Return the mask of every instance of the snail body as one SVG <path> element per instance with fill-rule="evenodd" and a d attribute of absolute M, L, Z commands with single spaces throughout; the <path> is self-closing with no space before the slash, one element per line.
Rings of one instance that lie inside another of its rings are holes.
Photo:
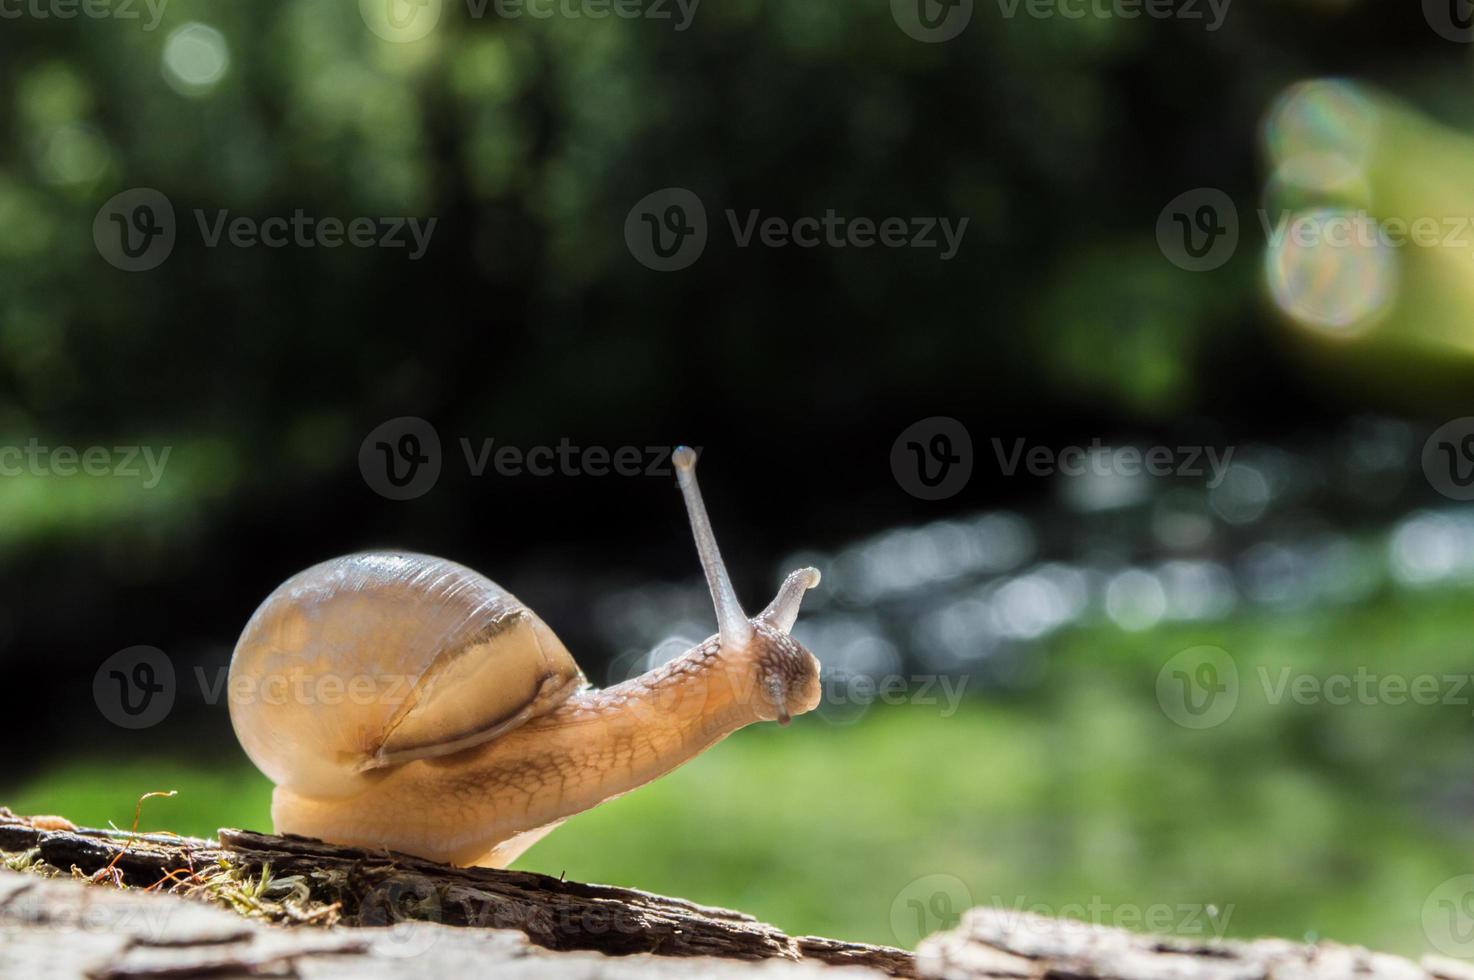
<path fill-rule="evenodd" d="M 788 719 L 818 705 L 818 661 L 789 635 L 804 592 L 819 582 L 814 568 L 792 572 L 769 607 L 751 620 L 742 612 L 720 557 L 694 475 L 695 453 L 683 448 L 675 454 L 678 475 L 718 618 L 719 632 L 669 663 L 603 691 L 589 688 L 573 657 L 544 622 L 506 590 L 469 568 L 431 556 L 391 553 L 350 555 L 314 566 L 282 583 L 250 618 L 232 656 L 229 687 L 232 724 L 246 753 L 274 784 L 272 815 L 276 830 L 352 845 L 385 848 L 458 865 L 505 866 L 561 821 L 667 773 L 748 723 Z"/>

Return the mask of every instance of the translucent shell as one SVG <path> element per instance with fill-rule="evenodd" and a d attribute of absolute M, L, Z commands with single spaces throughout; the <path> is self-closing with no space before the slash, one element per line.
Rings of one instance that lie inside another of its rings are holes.
<path fill-rule="evenodd" d="M 456 752 L 487 741 L 559 705 L 584 683 L 581 671 L 559 639 L 539 617 L 494 582 L 465 566 L 421 554 L 367 553 L 342 557 L 309 568 L 280 585 L 253 614 L 234 649 L 229 676 L 230 715 L 236 734 L 252 761 L 275 783 L 310 797 L 327 798 L 354 794 L 375 769 Z"/>

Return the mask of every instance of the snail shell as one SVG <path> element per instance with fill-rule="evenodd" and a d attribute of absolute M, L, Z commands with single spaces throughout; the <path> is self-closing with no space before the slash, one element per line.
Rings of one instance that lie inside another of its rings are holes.
<path fill-rule="evenodd" d="M 309 568 L 284 582 L 255 611 L 237 643 L 229 672 L 230 712 L 234 731 L 251 760 L 276 784 L 313 798 L 333 798 L 357 793 L 376 768 L 445 755 L 483 743 L 555 708 L 585 683 L 579 668 L 561 641 L 535 613 L 490 579 L 460 564 L 408 552 L 347 555 Z"/>

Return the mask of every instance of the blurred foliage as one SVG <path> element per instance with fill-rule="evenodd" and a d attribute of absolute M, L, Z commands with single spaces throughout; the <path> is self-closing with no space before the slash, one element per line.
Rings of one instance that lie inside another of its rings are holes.
<path fill-rule="evenodd" d="M 1121 417 L 1164 420 L 1183 410 L 1247 406 L 1249 392 L 1208 370 L 1223 349 L 1263 358 L 1252 247 L 1219 276 L 1182 276 L 1156 254 L 1152 225 L 1171 188 L 1224 186 L 1245 208 L 1259 197 L 1255 145 L 1259 121 L 1275 91 L 1315 69 L 1322 15 L 1311 5 L 1235 13 L 1214 35 L 1186 22 L 990 16 L 950 45 L 920 45 L 895 28 L 885 4 L 742 2 L 703 6 L 686 32 L 655 20 L 473 17 L 455 2 L 423 42 L 391 44 L 368 31 L 353 4 L 170 2 L 156 30 L 121 20 L 13 20 L 1 39 L 0 186 L 1 254 L 0 431 L 66 433 L 136 430 L 221 438 L 238 459 L 235 479 L 260 481 L 287 431 L 314 424 L 351 442 L 323 438 L 310 455 L 331 461 L 373 423 L 402 407 L 504 432 L 583 430 L 594 406 L 617 405 L 616 422 L 636 426 L 679 412 L 765 433 L 794 422 L 779 400 L 754 397 L 749 383 L 805 395 L 804 432 L 851 432 L 851 413 L 874 414 L 877 394 L 1022 415 L 1072 404 L 1100 405 Z M 685 275 L 657 277 L 630 261 L 620 234 L 631 203 L 667 184 L 696 189 L 719 228 L 726 207 L 778 214 L 969 215 L 970 236 L 952 264 L 920 252 L 739 250 L 717 233 L 708 257 Z M 416 265 L 381 249 L 204 249 L 193 209 L 251 215 L 434 215 L 440 220 L 430 256 Z M 179 211 L 181 245 L 165 267 L 150 275 L 123 275 L 100 261 L 90 235 L 92 216 L 111 195 L 134 185 L 163 189 Z M 199 22 L 219 31 L 228 65 L 219 83 L 180 91 L 163 60 L 171 36 Z M 1389 38 L 1360 63 L 1371 76 L 1454 71 L 1438 37 Z M 1332 21 L 1351 45 L 1377 12 Z M 693 403 L 697 391 L 730 401 L 725 414 Z M 1246 74 L 1247 51 L 1281 55 Z M 1197 84 L 1178 85 L 1189 62 Z"/>

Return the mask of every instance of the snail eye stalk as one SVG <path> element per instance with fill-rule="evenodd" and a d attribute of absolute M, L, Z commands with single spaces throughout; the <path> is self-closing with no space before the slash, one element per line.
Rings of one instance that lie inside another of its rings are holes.
<path fill-rule="evenodd" d="M 790 633 L 799 613 L 803 597 L 806 591 L 815 587 L 820 583 L 821 574 L 817 568 L 807 567 L 794 571 L 788 575 L 776 596 L 757 618 L 785 633 Z"/>
<path fill-rule="evenodd" d="M 693 449 L 683 446 L 676 449 L 673 456 L 678 481 L 684 498 L 697 548 L 715 608 L 722 647 L 733 650 L 745 647 L 753 636 L 752 628 L 737 598 L 721 556 L 700 491 L 695 472 L 697 457 Z"/>

